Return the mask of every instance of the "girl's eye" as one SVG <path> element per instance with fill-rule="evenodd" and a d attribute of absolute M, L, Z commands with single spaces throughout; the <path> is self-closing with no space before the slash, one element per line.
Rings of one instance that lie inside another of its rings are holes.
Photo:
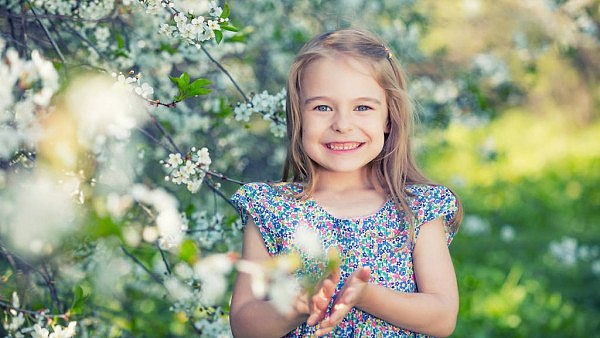
<path fill-rule="evenodd" d="M 329 111 L 332 109 L 328 106 L 324 105 L 319 105 L 315 107 L 314 110 L 321 111 Z"/>
<path fill-rule="evenodd" d="M 371 110 L 371 107 L 364 105 L 360 105 L 356 107 L 355 110 L 360 111 L 364 111 Z"/>

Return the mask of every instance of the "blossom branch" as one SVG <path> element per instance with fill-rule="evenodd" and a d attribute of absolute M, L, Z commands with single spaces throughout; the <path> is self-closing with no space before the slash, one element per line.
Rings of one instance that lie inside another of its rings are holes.
<path fill-rule="evenodd" d="M 2 16 L 8 17 L 9 19 L 14 18 L 34 18 L 36 17 L 42 19 L 57 19 L 63 21 L 67 21 L 65 20 L 76 22 L 104 22 L 112 20 L 110 17 L 106 17 L 98 19 L 83 18 L 81 17 L 68 15 L 56 14 L 39 14 L 32 16 L 25 13 L 19 15 L 13 14 L 8 10 L 2 10 L 5 8 L 0 8 L 1 17 Z"/>
<path fill-rule="evenodd" d="M 171 148 L 170 148 L 161 141 L 154 137 L 154 136 L 144 129 L 139 127 L 135 128 L 145 136 L 168 152 L 171 153 L 175 152 L 176 151 Z"/>
<path fill-rule="evenodd" d="M 0 242 L 0 250 L 7 259 L 11 265 L 15 270 L 20 270 L 26 272 L 32 271 L 38 274 L 42 279 L 51 296 L 57 310 L 62 312 L 62 303 L 58 297 L 58 293 L 55 287 L 55 283 L 49 270 L 46 264 L 42 264 L 41 270 L 37 269 L 32 265 L 23 259 L 11 252 Z"/>
<path fill-rule="evenodd" d="M 42 271 L 40 271 L 40 275 L 44 281 L 57 310 L 62 312 L 62 303 L 58 297 L 58 293 L 55 286 L 55 282 L 51 272 L 48 268 L 48 266 L 45 262 L 42 266 Z"/>
<path fill-rule="evenodd" d="M 159 284 L 163 285 L 163 281 L 161 277 L 157 275 L 146 267 L 137 257 L 130 252 L 122 245 L 121 244 L 121 249 L 125 254 L 127 256 L 131 259 L 146 272 L 150 276 L 152 280 Z"/>
<path fill-rule="evenodd" d="M 170 266 L 168 262 L 164 251 L 156 241 L 156 246 L 159 251 L 163 262 L 167 271 L 167 274 L 169 275 L 173 274 L 172 273 Z"/>
<path fill-rule="evenodd" d="M 166 137 L 169 142 L 178 153 L 182 153 L 182 152 L 174 141 L 171 135 L 166 131 L 162 125 L 158 120 L 155 115 L 150 114 L 152 121 L 162 134 Z"/>
<path fill-rule="evenodd" d="M 205 170 L 205 173 L 209 176 L 215 177 L 220 179 L 223 180 L 242 185 L 246 183 L 245 182 L 240 180 L 233 179 L 223 174 L 216 172 L 208 170 Z"/>
<path fill-rule="evenodd" d="M 203 183 L 207 185 L 212 191 L 222 198 L 230 205 L 235 209 L 236 207 L 230 199 L 222 192 L 216 187 L 215 187 L 213 183 L 208 180 L 204 180 Z"/>
<path fill-rule="evenodd" d="M 74 34 L 77 36 L 95 51 L 103 60 L 108 61 L 108 58 L 99 50 L 98 49 L 95 44 L 94 44 L 86 37 L 66 22 L 61 23 L 66 27 Z"/>
<path fill-rule="evenodd" d="M 213 63 L 226 75 L 235 87 L 237 90 L 242 96 L 246 102 L 251 102 L 244 92 L 237 83 L 231 75 L 224 67 L 224 66 L 212 57 L 212 56 L 205 47 L 201 44 L 200 46 L 202 50 Z"/>
<path fill-rule="evenodd" d="M 57 53 L 63 64 L 67 64 L 63 54 L 59 47 L 51 36 L 48 30 L 41 20 L 37 15 L 33 7 L 29 1 L 28 2 L 31 7 L 30 8 L 30 9 L 34 15 L 36 20 L 43 30 L 46 36 L 53 47 L 53 48 Z"/>
<path fill-rule="evenodd" d="M 43 310 L 39 310 L 35 311 L 13 306 L 10 302 L 3 301 L 0 297 L 0 307 L 7 309 L 16 311 L 27 315 L 36 316 L 41 316 L 47 319 L 62 318 L 60 319 L 69 320 L 69 313 L 52 314 L 48 314 Z"/>

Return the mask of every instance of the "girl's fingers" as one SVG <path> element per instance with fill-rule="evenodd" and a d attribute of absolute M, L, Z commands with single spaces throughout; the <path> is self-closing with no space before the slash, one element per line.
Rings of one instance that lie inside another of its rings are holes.
<path fill-rule="evenodd" d="M 327 298 L 331 298 L 333 296 L 336 286 L 331 280 L 327 279 L 323 281 L 323 284 L 321 290 L 323 291 L 323 295 Z"/>
<path fill-rule="evenodd" d="M 357 275 L 357 276 L 360 280 L 364 282 L 368 282 L 370 278 L 371 271 L 370 267 L 365 267 L 361 268 Z"/>
<path fill-rule="evenodd" d="M 336 304 L 332 309 L 332 311 L 328 318 L 323 322 L 328 326 L 334 326 L 334 327 L 338 325 L 351 309 L 351 306 L 341 303 L 340 304 Z"/>

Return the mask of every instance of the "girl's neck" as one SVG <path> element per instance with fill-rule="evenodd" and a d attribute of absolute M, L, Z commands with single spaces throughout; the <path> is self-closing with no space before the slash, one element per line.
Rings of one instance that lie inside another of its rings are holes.
<path fill-rule="evenodd" d="M 317 170 L 315 177 L 315 192 L 321 192 L 342 193 L 352 191 L 377 190 L 371 179 L 370 175 L 368 174 L 369 170 L 365 168 L 363 170 L 352 172 L 336 172 L 324 170 Z"/>
<path fill-rule="evenodd" d="M 334 172 L 321 170 L 317 170 L 317 174 L 315 178 L 315 186 L 311 198 L 330 214 L 338 218 L 347 218 L 362 217 L 373 214 L 383 206 L 387 199 L 386 194 L 370 179 L 369 170 L 362 170 L 358 172 Z"/>

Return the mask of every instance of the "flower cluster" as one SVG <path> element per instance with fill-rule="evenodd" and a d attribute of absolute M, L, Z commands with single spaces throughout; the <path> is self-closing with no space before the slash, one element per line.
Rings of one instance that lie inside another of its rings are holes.
<path fill-rule="evenodd" d="M 193 229 L 190 230 L 192 238 L 204 248 L 213 248 L 215 244 L 223 239 L 224 232 L 223 229 L 223 215 L 219 213 L 216 214 L 209 219 L 205 210 L 204 210 L 193 213 L 190 217 L 194 224 Z"/>
<path fill-rule="evenodd" d="M 252 114 L 257 113 L 262 115 L 263 119 L 271 121 L 270 128 L 273 134 L 278 137 L 284 137 L 286 130 L 286 120 L 285 116 L 286 98 L 286 90 L 282 89 L 279 93 L 272 95 L 265 91 L 252 97 L 250 102 L 240 103 L 234 108 L 234 118 L 238 121 L 243 121 L 248 122 Z"/>
<path fill-rule="evenodd" d="M 164 35 L 170 38 L 180 38 L 187 43 L 195 46 L 199 48 L 201 43 L 216 38 L 217 32 L 221 31 L 223 25 L 228 25 L 229 19 L 223 16 L 223 8 L 217 5 L 217 1 L 211 0 L 208 5 L 208 16 L 196 15 L 193 7 L 184 8 L 184 9 L 177 8 L 174 2 L 167 0 L 162 0 L 160 3 L 160 7 L 169 8 L 174 12 L 173 18 L 175 25 L 168 23 L 161 24 L 159 32 Z M 146 1 L 148 10 L 155 11 L 159 6 L 158 1 Z"/>
<path fill-rule="evenodd" d="M 178 185 L 185 184 L 190 192 L 195 193 L 198 191 L 202 183 L 212 161 L 209 154 L 208 149 L 204 147 L 198 150 L 194 147 L 192 147 L 190 152 L 184 157 L 179 153 L 175 153 L 169 154 L 169 158 L 165 161 L 161 160 L 161 164 L 169 170 L 169 174 L 165 178 L 166 181 L 170 181 Z"/>
<path fill-rule="evenodd" d="M 130 92 L 134 92 L 138 95 L 145 99 L 150 99 L 154 93 L 154 89 L 146 82 L 141 81 L 142 76 L 141 73 L 135 74 L 132 70 L 127 77 L 121 73 L 117 74 L 112 72 L 111 76 L 116 80 L 115 86 L 123 88 Z"/>
<path fill-rule="evenodd" d="M 573 266 L 579 263 L 587 262 L 591 263 L 591 268 L 593 273 L 600 276 L 600 246 L 580 244 L 574 237 L 564 236 L 561 239 L 550 242 L 548 249 L 549 253 L 559 262 L 565 266 Z"/>
<path fill-rule="evenodd" d="M 44 59 L 36 49 L 32 51 L 30 60 L 21 59 L 15 49 L 11 47 L 5 49 L 6 43 L 0 36 L 0 78 L 3 82 L 0 86 L 0 159 L 9 157 L 26 142 L 30 142 L 38 138 L 40 126 L 35 114 L 48 107 L 51 99 L 59 88 L 58 75 L 52 63 Z"/>
<path fill-rule="evenodd" d="M 75 336 L 77 322 L 73 321 L 69 322 L 66 327 L 59 325 L 52 325 L 52 333 L 47 327 L 50 323 L 44 311 L 40 311 L 38 315 L 31 315 L 37 322 L 31 327 L 25 326 L 25 318 L 23 312 L 21 311 L 19 298 L 16 292 L 13 292 L 12 297 L 12 303 L 8 311 L 4 312 L 7 314 L 3 322 L 3 326 L 8 338 L 24 338 L 26 333 L 33 338 L 70 338 Z"/>
<path fill-rule="evenodd" d="M 169 275 L 163 283 L 167 291 L 169 296 L 173 301 L 173 305 L 170 310 L 176 312 L 182 312 L 189 316 L 193 316 L 199 306 L 205 306 L 210 307 L 217 303 L 225 296 L 227 289 L 227 278 L 234 268 L 234 264 L 238 259 L 238 255 L 234 253 L 222 253 L 208 256 L 198 260 L 190 265 L 184 262 L 178 263 L 173 269 L 174 273 Z"/>
<path fill-rule="evenodd" d="M 158 244 L 162 249 L 171 250 L 177 249 L 183 240 L 188 227 L 181 221 L 181 216 L 178 210 L 178 203 L 174 196 L 159 188 L 152 190 L 143 185 L 139 184 L 133 187 L 131 193 L 132 197 L 137 201 L 152 206 L 158 213 L 155 218 L 156 226 L 147 226 L 144 230 L 143 237 L 146 241 L 151 242 L 158 240 Z"/>
<path fill-rule="evenodd" d="M 75 16 L 83 19 L 92 20 L 99 20 L 108 16 L 114 10 L 115 2 L 114 0 L 98 0 L 82 2 L 72 0 L 68 1 L 46 0 L 35 0 L 34 5 L 52 14 Z"/>

